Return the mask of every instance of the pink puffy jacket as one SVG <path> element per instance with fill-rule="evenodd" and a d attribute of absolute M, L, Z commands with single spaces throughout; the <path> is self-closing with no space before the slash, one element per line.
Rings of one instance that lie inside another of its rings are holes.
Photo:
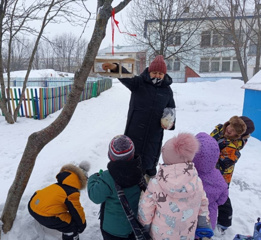
<path fill-rule="evenodd" d="M 197 227 L 202 227 L 211 228 L 209 221 L 208 201 L 201 181 L 195 168 L 193 163 L 177 163 L 179 164 L 167 165 L 161 165 L 155 178 L 152 178 L 149 183 L 146 191 L 141 198 L 139 204 L 138 218 L 141 223 L 150 227 L 150 234 L 154 240 L 171 239 L 180 240 L 184 239 L 189 240 L 194 240 L 195 236 L 195 231 Z"/>

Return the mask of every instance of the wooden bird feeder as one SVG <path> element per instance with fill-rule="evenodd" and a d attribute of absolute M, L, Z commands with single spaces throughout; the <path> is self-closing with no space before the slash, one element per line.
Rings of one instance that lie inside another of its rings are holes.
<path fill-rule="evenodd" d="M 94 74 L 98 74 L 104 76 L 114 77 L 116 78 L 133 77 L 134 75 L 134 70 L 135 60 L 136 59 L 125 56 L 97 56 L 94 62 L 93 71 Z M 107 62 L 112 63 L 117 63 L 119 66 L 119 73 L 110 72 L 110 70 L 105 71 L 105 70 L 102 69 L 102 64 Z M 122 73 L 121 68 L 122 66 L 126 68 L 130 73 Z"/>

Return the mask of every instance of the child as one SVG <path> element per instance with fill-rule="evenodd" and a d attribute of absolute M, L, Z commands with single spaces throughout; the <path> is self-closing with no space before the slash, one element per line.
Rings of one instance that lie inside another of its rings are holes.
<path fill-rule="evenodd" d="M 193 160 L 195 166 L 198 172 L 199 177 L 202 181 L 204 189 L 206 193 L 209 203 L 208 209 L 210 214 L 209 215 L 212 227 L 212 229 L 215 229 L 217 218 L 218 206 L 224 204 L 228 197 L 228 187 L 226 183 L 219 170 L 215 168 L 217 161 L 219 157 L 219 147 L 215 139 L 208 134 L 203 132 L 196 134 L 197 139 L 200 143 L 200 147 Z"/>
<path fill-rule="evenodd" d="M 108 158 L 109 156 L 110 161 L 107 166 L 108 170 L 91 175 L 88 181 L 88 194 L 90 199 L 97 204 L 101 204 L 100 217 L 101 222 L 100 226 L 102 235 L 104 240 L 118 240 L 125 239 L 136 240 L 135 235 L 132 229 L 132 226 L 129 221 L 122 205 L 126 206 L 126 202 L 120 202 L 118 195 L 118 187 L 122 188 L 128 202 L 127 203 L 134 213 L 135 217 L 137 215 L 139 198 L 140 198 L 141 188 L 146 188 L 143 177 L 140 157 L 134 155 L 135 150 L 134 145 L 130 138 L 124 135 L 119 135 L 112 139 L 109 145 Z"/>
<path fill-rule="evenodd" d="M 203 234 L 210 238 L 213 234 L 208 217 L 209 213 L 208 208 L 208 201 L 203 186 L 192 161 L 199 148 L 199 142 L 192 134 L 186 133 L 181 133 L 176 137 L 172 138 L 166 142 L 162 149 L 162 156 L 164 164 L 160 166 L 156 177 L 151 179 L 145 192 L 140 199 L 138 217 L 141 223 L 150 230 L 150 234 L 154 240 L 171 239 L 181 239 L 194 240 L 196 229 L 201 230 L 210 234 Z"/>
<path fill-rule="evenodd" d="M 46 227 L 51 229 L 55 229 L 63 233 L 61 238 L 64 240 L 79 240 L 79 233 L 82 233 L 86 227 L 86 223 L 84 210 L 80 203 L 80 194 L 79 190 L 84 189 L 86 186 L 88 177 L 87 172 L 89 171 L 90 165 L 87 161 L 82 161 L 78 167 L 72 164 L 68 164 L 63 166 L 56 177 L 58 182 L 35 192 L 28 204 L 29 213 L 41 224 Z"/>
<path fill-rule="evenodd" d="M 254 124 L 252 120 L 245 116 L 237 117 L 239 116 L 233 116 L 226 123 L 217 125 L 210 135 L 217 141 L 219 145 L 220 153 L 216 168 L 219 169 L 225 180 L 228 185 L 230 184 L 232 177 L 235 165 L 240 157 L 240 150 L 242 150 L 251 134 L 255 129 Z M 229 196 L 227 200 L 223 205 L 219 206 L 218 211 L 218 230 L 223 234 L 226 229 L 232 225 L 232 211 L 233 213 L 231 202 Z"/>

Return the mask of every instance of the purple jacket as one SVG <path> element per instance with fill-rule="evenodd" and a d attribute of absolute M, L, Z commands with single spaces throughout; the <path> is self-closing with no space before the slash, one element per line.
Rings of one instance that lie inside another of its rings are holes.
<path fill-rule="evenodd" d="M 200 148 L 198 152 L 195 156 L 193 160 L 199 176 L 203 182 L 203 186 L 209 201 L 209 209 L 210 215 L 209 215 L 212 227 L 213 230 L 216 225 L 218 209 L 218 206 L 224 204 L 228 197 L 228 186 L 224 179 L 219 170 L 215 168 L 217 162 L 219 158 L 220 150 L 217 141 L 207 133 L 201 132 L 196 135 L 196 137 L 200 143 Z"/>

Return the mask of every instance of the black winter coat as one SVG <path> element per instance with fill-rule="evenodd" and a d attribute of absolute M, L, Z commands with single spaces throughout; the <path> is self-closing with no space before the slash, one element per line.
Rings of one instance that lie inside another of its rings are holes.
<path fill-rule="evenodd" d="M 131 138 L 135 146 L 135 153 L 140 155 L 142 160 L 142 165 L 144 172 L 148 173 L 148 175 L 152 176 L 156 174 L 156 167 L 160 156 L 164 129 L 161 126 L 161 118 L 165 107 L 175 108 L 175 103 L 173 97 L 173 93 L 170 87 L 172 83 L 172 79 L 169 75 L 165 74 L 164 78 L 160 85 L 154 85 L 151 80 L 147 67 L 141 75 L 130 78 L 119 78 L 119 81 L 127 87 L 131 92 L 131 97 L 130 101 L 126 127 L 125 130 L 125 135 Z M 122 68 L 123 73 L 127 71 L 126 69 Z M 171 130 L 174 130 L 174 125 Z"/>

